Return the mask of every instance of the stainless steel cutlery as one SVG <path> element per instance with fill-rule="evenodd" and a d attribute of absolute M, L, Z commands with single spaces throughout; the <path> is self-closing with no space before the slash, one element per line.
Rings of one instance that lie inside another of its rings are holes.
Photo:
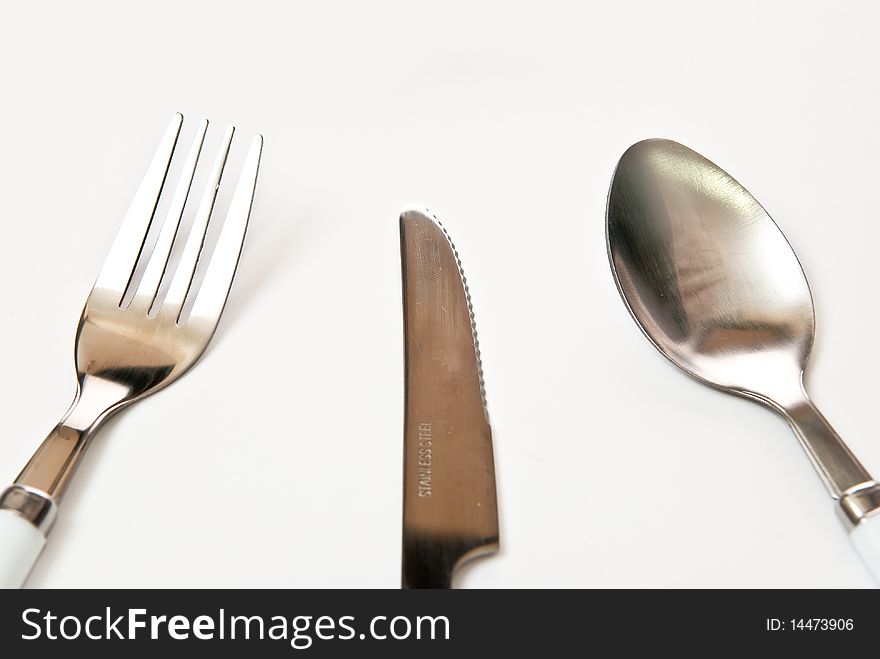
<path fill-rule="evenodd" d="M 834 501 L 860 556 L 880 583 L 880 487 L 814 405 L 804 388 L 804 374 L 814 339 L 815 322 L 812 296 L 801 265 L 779 228 L 755 199 L 727 173 L 689 148 L 668 140 L 647 140 L 629 148 L 618 163 L 607 200 L 607 240 L 610 263 L 620 293 L 634 320 L 657 349 L 682 370 L 706 384 L 767 406 L 787 420 Z M 262 151 L 262 137 L 253 138 L 214 249 L 205 245 L 235 128 L 224 132 L 186 236 L 180 231 L 208 131 L 207 119 L 198 124 L 188 152 L 174 160 L 184 116 L 173 118 L 138 189 L 82 312 L 75 338 L 76 393 L 71 407 L 0 498 L 0 587 L 21 587 L 41 553 L 68 484 L 97 430 L 115 413 L 174 382 L 198 361 L 216 330 L 236 271 L 252 207 Z M 451 588 L 456 570 L 466 561 L 498 551 L 499 532 L 493 446 L 471 298 L 457 252 L 446 230 L 429 211 L 411 208 L 400 215 L 405 362 L 405 390 L 402 559 L 401 581 L 403 588 Z M 181 176 L 171 192 L 164 192 L 173 159 Z"/>
<path fill-rule="evenodd" d="M 607 244 L 612 268 L 620 293 L 634 319 L 653 345 L 679 368 L 707 384 L 765 405 L 785 417 L 838 507 L 855 546 L 876 579 L 880 582 L 880 487 L 815 407 L 804 388 L 804 374 L 814 337 L 815 320 L 811 292 L 798 259 L 776 224 L 750 193 L 721 168 L 686 147 L 668 140 L 648 140 L 632 146 L 621 158 L 613 178 L 607 205 Z"/>
<path fill-rule="evenodd" d="M 497 551 L 499 539 L 492 438 L 486 406 L 481 363 L 469 292 L 457 253 L 445 229 L 429 211 L 416 209 L 405 211 L 400 218 L 405 348 L 404 497 L 403 525 L 402 584 L 403 588 L 450 588 L 455 569 L 468 560 Z"/>
<path fill-rule="evenodd" d="M 193 182 L 208 127 L 207 119 L 199 124 L 156 241 L 139 282 L 135 277 L 136 264 L 148 256 L 144 252 L 184 119 L 179 114 L 173 118 L 138 189 L 87 301 L 76 332 L 75 357 L 77 388 L 73 404 L 0 499 L 0 585 L 13 588 L 23 583 L 42 549 L 68 483 L 96 431 L 108 418 L 133 403 L 161 389 L 180 377 L 199 359 L 212 337 L 223 310 L 238 263 L 253 200 L 262 147 L 262 137 L 254 137 L 213 253 L 202 250 L 235 129 L 227 127 L 175 270 L 169 270 L 169 260 Z M 160 284 L 170 281 L 166 294 L 160 298 Z M 198 286 L 196 270 L 204 274 Z"/>

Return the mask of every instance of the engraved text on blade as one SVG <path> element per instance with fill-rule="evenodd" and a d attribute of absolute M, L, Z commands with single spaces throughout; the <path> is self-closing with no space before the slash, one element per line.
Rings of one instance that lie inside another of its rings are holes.
<path fill-rule="evenodd" d="M 433 461 L 432 446 L 432 423 L 429 421 L 420 423 L 418 427 L 418 435 L 419 439 L 418 446 L 418 497 L 430 497 L 432 494 L 432 465 Z"/>

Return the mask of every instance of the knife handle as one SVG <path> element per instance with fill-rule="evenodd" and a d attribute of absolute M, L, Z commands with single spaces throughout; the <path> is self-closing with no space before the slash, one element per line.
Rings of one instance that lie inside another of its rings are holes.
<path fill-rule="evenodd" d="M 879 586 L 880 584 L 880 513 L 861 520 L 850 532 L 850 538 L 858 553 Z"/>
<path fill-rule="evenodd" d="M 46 537 L 40 530 L 29 521 L 17 513 L 10 510 L 0 510 L 0 588 L 7 589 L 14 589 L 21 588 L 30 573 L 46 542 Z"/>
<path fill-rule="evenodd" d="M 402 578 L 401 583 L 403 589 L 451 589 L 454 574 L 460 566 L 474 559 L 494 553 L 499 549 L 497 536 L 482 538 L 477 537 L 461 538 L 439 537 L 410 532 L 404 534 L 402 562 Z"/>

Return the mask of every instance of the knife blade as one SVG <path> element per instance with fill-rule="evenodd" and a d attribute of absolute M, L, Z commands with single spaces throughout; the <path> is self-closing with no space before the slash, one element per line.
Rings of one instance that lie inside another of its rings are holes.
<path fill-rule="evenodd" d="M 486 406 L 481 363 L 469 291 L 455 247 L 439 221 L 426 209 L 411 209 L 401 213 L 400 224 L 405 344 L 405 390 L 402 588 L 451 588 L 453 572 L 466 561 L 498 551 L 499 537 L 492 436 Z"/>

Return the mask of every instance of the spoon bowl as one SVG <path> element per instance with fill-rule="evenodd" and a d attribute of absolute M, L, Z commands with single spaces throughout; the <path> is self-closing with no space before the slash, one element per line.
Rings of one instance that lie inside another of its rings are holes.
<path fill-rule="evenodd" d="M 840 501 L 840 509 L 866 562 L 880 581 L 880 488 L 811 401 L 804 388 L 804 374 L 814 338 L 815 320 L 812 297 L 805 274 L 790 244 L 764 208 L 733 177 L 701 155 L 674 141 L 653 139 L 631 146 L 620 159 L 610 187 L 607 211 L 607 241 L 611 266 L 620 294 L 637 324 L 660 352 L 685 372 L 716 388 L 760 402 L 786 418 L 833 498 Z"/>
<path fill-rule="evenodd" d="M 660 351 L 682 369 L 709 384 L 776 406 L 801 397 L 801 379 L 813 341 L 815 321 L 811 293 L 802 269 L 787 240 L 764 209 L 738 182 L 702 156 L 679 144 L 664 140 L 648 140 L 632 146 L 620 160 L 609 195 L 608 236 L 612 265 L 619 288 L 635 320 Z"/>

